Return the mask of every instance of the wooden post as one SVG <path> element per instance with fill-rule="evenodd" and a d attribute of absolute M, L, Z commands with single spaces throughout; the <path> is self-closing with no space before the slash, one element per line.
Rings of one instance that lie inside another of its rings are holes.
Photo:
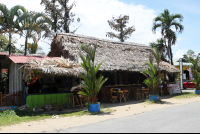
<path fill-rule="evenodd" d="M 15 92 L 13 92 L 13 104 L 15 107 L 16 102 L 15 104 Z"/>
<path fill-rule="evenodd" d="M 116 86 L 117 84 L 117 71 L 114 71 L 114 80 Z"/>
<path fill-rule="evenodd" d="M 19 106 L 19 92 L 16 93 L 17 102 L 17 106 Z"/>
<path fill-rule="evenodd" d="M 19 91 L 19 101 L 21 107 L 22 104 L 22 91 Z"/>
<path fill-rule="evenodd" d="M 2 98 L 3 100 L 2 96 L 2 92 L 0 92 L 0 106 L 2 106 Z"/>

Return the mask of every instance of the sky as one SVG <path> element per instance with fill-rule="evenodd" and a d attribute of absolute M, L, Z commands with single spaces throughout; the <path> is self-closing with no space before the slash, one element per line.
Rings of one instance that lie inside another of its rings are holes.
<path fill-rule="evenodd" d="M 153 19 L 161 13 L 164 12 L 164 8 L 170 10 L 170 14 L 182 14 L 184 18 L 181 23 L 184 27 L 184 31 L 181 33 L 177 33 L 177 40 L 176 45 L 172 47 L 173 57 L 174 59 L 181 58 L 189 49 L 193 50 L 196 54 L 200 52 L 199 41 L 199 34 L 198 34 L 200 27 L 200 0 L 166 0 L 168 1 L 160 0 L 76 0 L 76 5 L 71 12 L 77 13 L 75 15 L 81 19 L 80 23 L 74 23 L 70 26 L 70 30 L 72 30 L 79 26 L 79 28 L 76 33 L 77 34 L 96 37 L 106 39 L 111 39 L 106 36 L 106 32 L 114 32 L 109 26 L 107 21 L 112 19 L 112 16 L 116 17 L 120 15 L 129 15 L 130 18 L 128 26 L 135 26 L 136 31 L 132 35 L 126 42 L 133 42 L 148 45 L 152 42 L 156 41 L 157 39 L 161 38 L 160 29 L 157 30 L 155 35 L 151 30 L 153 25 Z M 7 5 L 8 9 L 16 5 L 21 5 L 30 11 L 44 12 L 44 6 L 40 5 L 41 0 L 0 0 L 0 3 Z M 47 39 L 43 39 L 39 41 L 39 45 L 47 55 L 50 50 L 50 46 L 51 40 Z M 19 49 L 20 45 L 24 45 L 25 39 L 16 35 L 15 36 L 18 40 L 17 46 Z M 69 0 L 72 2 L 74 0 Z M 117 40 L 116 38 L 112 40 Z"/>

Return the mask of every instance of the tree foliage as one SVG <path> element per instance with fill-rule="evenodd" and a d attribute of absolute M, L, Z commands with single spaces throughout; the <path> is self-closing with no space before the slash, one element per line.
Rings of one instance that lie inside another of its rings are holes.
<path fill-rule="evenodd" d="M 2 34 L 1 36 L 0 34 L 0 52 L 5 52 L 9 51 L 8 45 L 9 41 L 6 35 Z M 11 43 L 11 53 L 23 53 L 20 49 L 16 48 L 14 44 L 18 43 L 17 42 L 17 39 L 16 38 L 12 38 Z"/>
<path fill-rule="evenodd" d="M 102 74 L 98 79 L 96 76 L 99 69 L 102 64 L 102 62 L 95 66 L 94 62 L 95 58 L 96 48 L 97 47 L 95 44 L 94 48 L 90 46 L 86 45 L 81 45 L 81 49 L 85 52 L 86 52 L 86 56 L 85 56 L 82 54 L 80 54 L 80 56 L 83 62 L 81 64 L 82 68 L 84 69 L 86 73 L 85 74 L 81 74 L 81 78 L 84 80 L 81 83 L 82 86 L 85 90 L 85 92 L 80 91 L 80 92 L 77 93 L 80 94 L 86 97 L 88 101 L 88 103 L 92 104 L 96 104 L 97 102 L 98 94 L 103 85 L 107 80 L 107 78 L 104 79 L 104 77 Z"/>
<path fill-rule="evenodd" d="M 189 56 L 185 55 L 186 60 L 187 60 L 191 63 L 193 64 L 190 66 L 192 71 L 192 74 L 194 79 L 192 80 L 191 81 L 195 84 L 196 90 L 200 90 L 200 74 L 199 73 L 200 69 L 199 58 L 199 53 L 196 58 L 196 59 L 193 57 L 187 57 Z"/>
<path fill-rule="evenodd" d="M 74 1 L 72 4 L 69 4 L 69 0 L 41 0 L 41 4 L 45 6 L 45 11 L 52 20 L 52 29 L 54 32 L 55 33 L 59 31 L 62 32 L 64 31 L 66 33 L 75 33 L 78 28 L 77 28 L 74 30 L 70 30 L 70 26 L 75 20 L 75 18 L 76 14 L 72 12 L 71 11 L 76 4 Z M 80 18 L 79 19 L 78 17 L 77 22 L 80 22 Z"/>
<path fill-rule="evenodd" d="M 157 48 L 160 52 L 164 47 L 163 53 L 161 55 L 161 60 L 166 62 L 170 62 L 166 59 L 167 52 L 166 54 L 167 49 L 165 44 L 165 40 L 161 38 L 162 39 L 157 39 L 157 41 L 155 42 L 151 42 L 150 45 L 151 48 Z"/>
<path fill-rule="evenodd" d="M 134 26 L 130 27 L 127 27 L 127 25 L 129 22 L 129 16 L 127 15 L 123 15 L 125 16 L 120 15 L 120 16 L 116 18 L 114 17 L 113 16 L 111 20 L 108 20 L 108 23 L 111 28 L 116 31 L 120 33 L 116 34 L 112 32 L 107 32 L 106 36 L 111 38 L 115 38 L 119 39 L 122 43 L 123 42 L 129 38 L 130 38 L 132 34 L 135 31 L 135 27 Z"/>
<path fill-rule="evenodd" d="M 176 30 L 176 31 L 180 33 L 182 33 L 184 29 L 183 25 L 180 24 L 182 23 L 178 23 L 184 21 L 183 20 L 183 16 L 180 14 L 170 14 L 168 9 L 165 9 L 163 14 L 162 12 L 159 16 L 158 16 L 155 18 L 154 19 L 152 30 L 155 34 L 157 28 L 161 28 L 161 33 L 165 40 L 166 38 L 167 40 L 167 53 L 168 57 L 171 61 L 172 66 L 173 64 L 173 58 L 171 46 L 176 44 L 177 38 L 176 33 L 172 30 L 174 26 Z M 177 18 L 180 21 L 178 22 L 176 21 Z"/>
<path fill-rule="evenodd" d="M 21 36 L 25 37 L 25 51 L 24 55 L 28 54 L 27 53 L 28 38 L 29 39 L 33 39 L 34 43 L 37 44 L 41 37 L 45 38 L 49 36 L 50 32 L 49 27 L 50 24 L 51 26 L 51 21 L 45 14 L 41 13 L 33 12 L 28 12 L 30 13 L 25 13 L 18 18 L 20 24 L 21 24 L 19 29 L 20 33 Z"/>
<path fill-rule="evenodd" d="M 193 54 L 195 54 L 193 50 L 192 51 L 191 49 L 187 51 L 187 56 L 190 57 L 194 57 L 195 55 Z"/>
<path fill-rule="evenodd" d="M 18 18 L 21 14 L 22 16 L 22 12 L 27 12 L 27 10 L 22 6 L 18 5 L 13 7 L 9 10 L 6 6 L 6 5 L 0 3 L 0 34 L 4 33 L 7 34 L 8 34 L 9 38 L 8 46 L 9 48 L 9 55 L 11 52 L 11 42 L 13 34 L 18 33 L 19 26 L 18 19 L 15 18 Z"/>

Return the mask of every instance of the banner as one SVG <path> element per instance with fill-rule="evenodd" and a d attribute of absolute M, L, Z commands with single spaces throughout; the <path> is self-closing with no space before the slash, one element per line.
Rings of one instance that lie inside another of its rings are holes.
<path fill-rule="evenodd" d="M 182 93 L 181 92 L 179 84 L 168 84 L 167 86 L 169 90 L 170 95 L 178 93 Z"/>

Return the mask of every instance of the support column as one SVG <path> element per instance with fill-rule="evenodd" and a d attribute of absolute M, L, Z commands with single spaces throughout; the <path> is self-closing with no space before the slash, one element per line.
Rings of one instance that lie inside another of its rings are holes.
<path fill-rule="evenodd" d="M 117 71 L 114 71 L 114 82 L 116 86 L 117 84 Z"/>
<path fill-rule="evenodd" d="M 182 63 L 182 59 L 181 57 L 179 61 L 180 71 L 180 80 L 181 90 L 183 90 L 183 74 Z"/>

